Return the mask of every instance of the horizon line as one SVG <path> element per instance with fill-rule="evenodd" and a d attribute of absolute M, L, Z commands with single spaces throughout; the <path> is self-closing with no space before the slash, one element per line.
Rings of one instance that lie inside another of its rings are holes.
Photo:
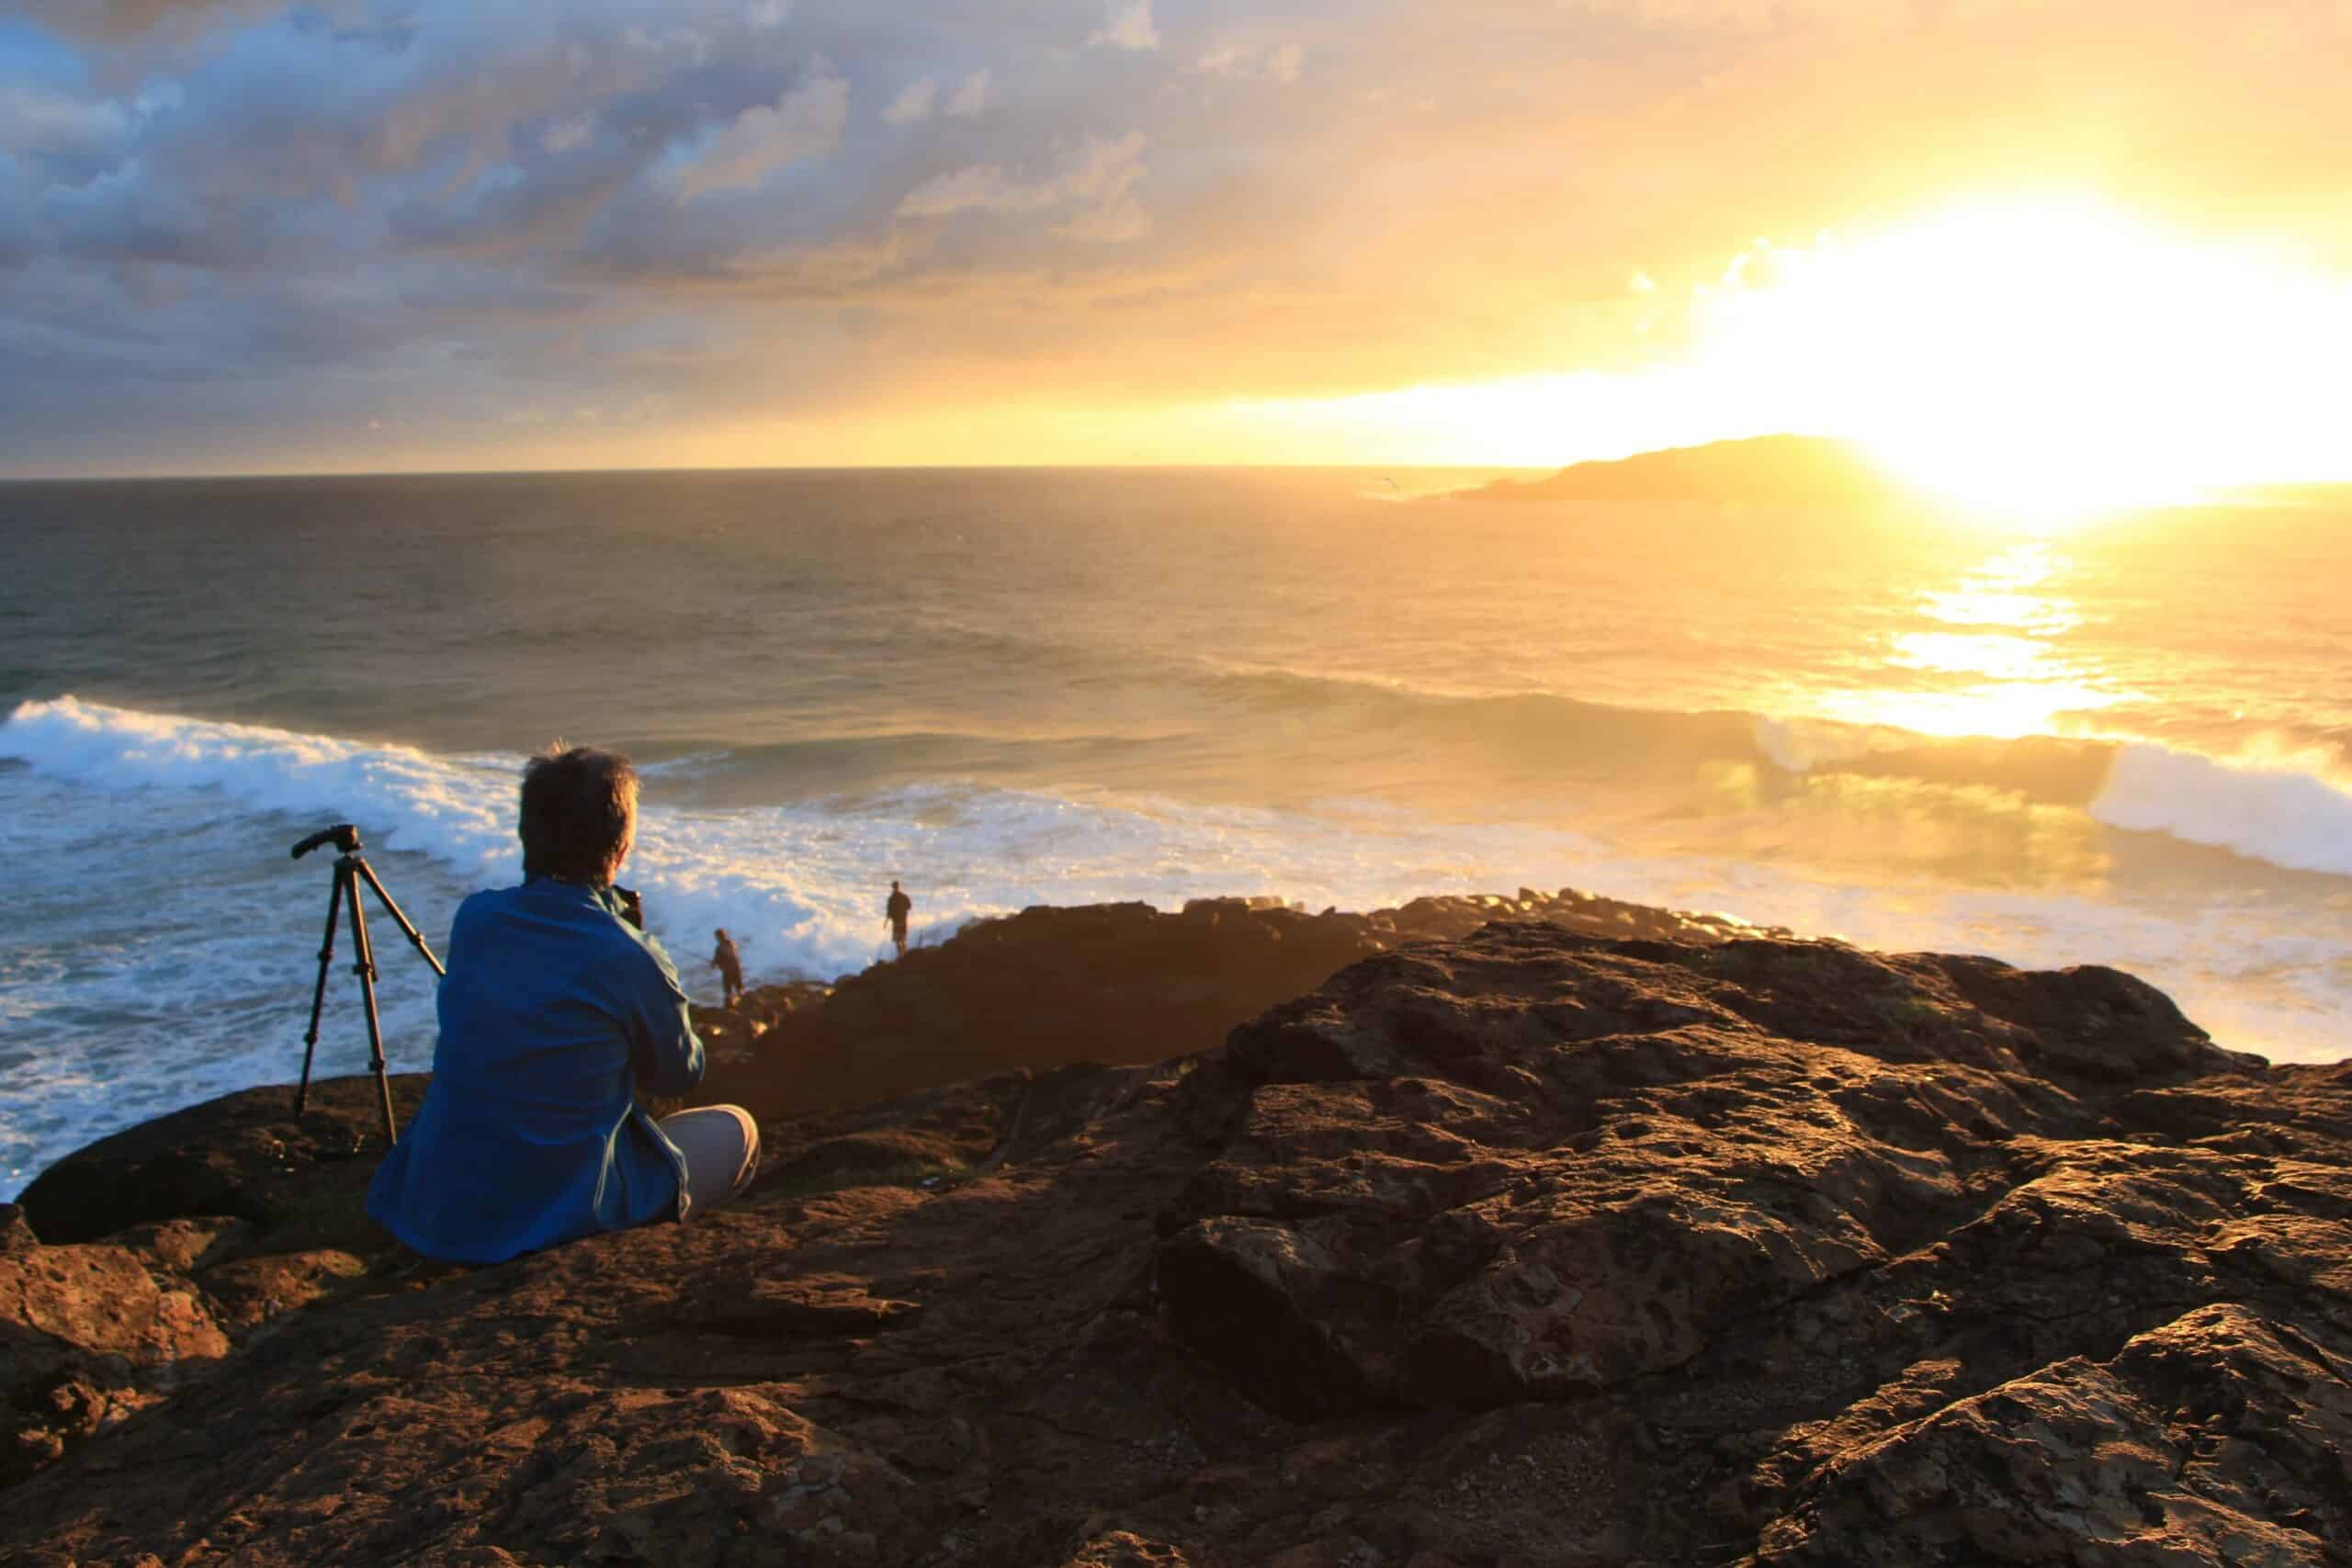
<path fill-rule="evenodd" d="M 970 463 L 695 465 L 617 465 L 581 468 L 303 468 L 222 471 L 89 472 L 49 474 L 0 473 L 0 485 L 102 483 L 228 482 L 328 479 L 540 478 L 642 474 L 891 473 L 1149 471 L 1169 472 L 1213 471 L 1548 472 L 1577 464 L 1303 462 L 1234 461 L 1221 462 Z"/>
<path fill-rule="evenodd" d="M 1782 431 L 1666 445 L 1623 454 L 1534 463 L 1455 462 L 1315 462 L 1260 461 L 1017 463 L 686 464 L 623 464 L 584 467 L 462 467 L 400 468 L 333 468 L 238 470 L 113 471 L 21 474 L 0 470 L 0 485 L 30 485 L 269 482 L 306 480 L 485 478 L 562 478 L 634 475 L 1180 472 L 1313 472 L 1554 474 L 1586 467 L 1606 467 L 1642 457 L 1773 440 L 1801 440 L 1853 447 L 1860 446 L 1851 436 Z M 2207 488 L 2208 495 L 2282 489 L 2352 487 L 2352 470 L 2338 476 L 2266 477 Z"/>

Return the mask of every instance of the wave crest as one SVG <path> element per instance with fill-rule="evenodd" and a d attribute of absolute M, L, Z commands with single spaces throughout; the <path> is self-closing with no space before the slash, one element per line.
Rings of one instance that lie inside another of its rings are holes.
<path fill-rule="evenodd" d="M 484 865 L 513 843 L 508 805 L 521 759 L 439 757 L 413 748 L 127 709 L 66 696 L 19 704 L 0 728 L 0 754 L 88 786 L 216 790 L 243 807 L 299 817 L 334 812 L 398 824 L 381 835 L 386 847 L 420 850 L 463 868 Z"/>
<path fill-rule="evenodd" d="M 1623 708 L 1544 693 L 1464 696 L 1280 671 L 1227 671 L 1222 678 L 1263 702 L 1348 705 L 1404 750 L 1444 745 L 1466 766 L 1516 762 L 1614 770 L 1628 784 L 1682 778 L 1701 761 L 1751 761 L 1786 777 L 1843 773 L 2010 792 L 2031 803 L 2079 808 L 2108 828 L 2159 834 L 2295 871 L 2352 876 L 2352 788 L 2335 751 L 2222 758 L 2154 743 L 2035 737 L 2009 739 L 1930 738 L 1896 729 L 1739 714 Z M 0 758 L 96 789 L 211 790 L 245 809 L 384 824 L 370 839 L 388 849 L 421 852 L 475 880 L 512 873 L 515 755 L 439 756 L 406 746 L 134 710 L 67 696 L 21 703 L 0 727 Z M 1141 761 L 1154 746 L 1186 747 L 1187 738 L 1090 735 L 1033 739 L 905 734 L 803 739 L 729 750 L 705 745 L 648 774 L 675 773 L 695 806 L 650 809 L 637 875 L 687 894 L 734 882 L 726 898 L 688 897 L 703 913 L 797 935 L 790 943 L 811 974 L 865 953 L 875 944 L 842 900 L 777 869 L 798 851 L 821 846 L 828 863 L 842 858 L 840 805 L 782 788 L 783 775 L 848 789 L 865 777 L 974 763 L 977 772 L 1020 773 L 1011 762 Z M 1182 868 L 1176 844 L 1200 835 L 1206 865 L 1231 865 L 1222 849 L 1233 813 L 1180 805 L 1071 799 L 1046 789 L 971 789 L 989 818 L 967 849 L 1057 855 L 1074 868 L 1123 861 L 1146 837 L 1166 840 L 1157 864 Z M 898 783 L 865 801 L 858 831 L 874 836 L 873 873 L 917 855 L 956 792 Z M 1312 837 L 1358 866 L 1392 828 L 1319 822 Z M 1018 897 L 1080 895 L 1023 876 Z M 1049 826 L 1064 841 L 1048 852 L 1036 837 Z M 975 886 L 998 880 L 974 865 Z"/>
<path fill-rule="evenodd" d="M 2164 834 L 2182 841 L 2221 849 L 2291 870 L 2352 876 L 2352 794 L 2326 764 L 2312 758 L 2294 761 L 2223 760 L 2142 742 L 2122 747 L 2112 761 L 2105 787 L 2090 807 L 2094 818 L 2114 828 Z"/>

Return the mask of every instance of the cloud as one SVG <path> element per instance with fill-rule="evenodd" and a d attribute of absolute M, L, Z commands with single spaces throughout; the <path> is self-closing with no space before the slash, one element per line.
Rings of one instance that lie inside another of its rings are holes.
<path fill-rule="evenodd" d="M 1150 51 L 1160 48 L 1161 39 L 1153 19 L 1150 0 L 1112 0 L 1108 19 L 1104 27 L 1090 38 L 1089 46 L 1107 46 L 1132 51 Z"/>
<path fill-rule="evenodd" d="M 1305 52 L 1299 44 L 1293 42 L 1258 50 L 1227 43 L 1202 55 L 1196 62 L 1197 71 L 1235 80 L 1269 80 L 1287 85 L 1299 80 Z"/>
<path fill-rule="evenodd" d="M 25 0 L 25 11 L 34 19 L 68 35 L 102 39 L 123 39 L 167 28 L 194 31 L 276 8 L 279 0 Z"/>
<path fill-rule="evenodd" d="M 1121 196 L 1146 172 L 1141 156 L 1147 140 L 1140 131 L 1133 131 L 1113 141 L 1090 137 L 1084 144 L 1064 159 L 1063 182 L 1072 197 L 1111 199 Z"/>
<path fill-rule="evenodd" d="M 910 84 L 891 102 L 882 116 L 887 123 L 894 125 L 918 123 L 929 118 L 932 113 L 938 87 L 935 78 L 926 75 Z"/>
<path fill-rule="evenodd" d="M 0 84 L 0 153 L 84 153 L 119 142 L 126 132 L 129 117 L 120 103 L 83 97 L 34 84 Z"/>
<path fill-rule="evenodd" d="M 357 388 L 419 463 L 477 442 L 505 403 L 663 400 L 677 424 L 592 460 L 728 458 L 695 433 L 801 400 L 863 409 L 993 407 L 1050 395 L 1072 406 L 1312 395 L 1579 368 L 1614 371 L 1689 347 L 1683 302 L 1750 241 L 1889 217 L 1942 192 L 2078 177 L 2188 222 L 2271 235 L 2352 273 L 2352 213 L 2340 200 L 2352 102 L 2321 64 L 2352 52 L 2352 10 L 2294 0 L 2250 0 L 2245 27 L 2212 28 L 2210 0 L 1970 0 L 1894 7 L 1879 0 L 1366 0 L 1171 6 L 1127 0 L 24 0 L 0 30 L 0 470 L 113 448 L 126 464 L 213 441 L 223 463 L 285 450 Z"/>
<path fill-rule="evenodd" d="M 1891 15 L 1883 0 L 1561 0 L 1564 8 L 1577 9 L 1606 17 L 1627 17 L 1651 27 L 1749 33 L 1821 21 L 1875 23 L 1883 21 Z M 1977 14 L 2041 4 L 2043 0 L 1973 0 Z"/>
<path fill-rule="evenodd" d="M 1094 243 L 1125 243 L 1141 239 L 1150 232 L 1150 216 L 1136 199 L 1126 196 L 1090 209 L 1054 228 L 1056 235 Z"/>
<path fill-rule="evenodd" d="M 976 71 L 965 79 L 946 105 L 944 112 L 951 117 L 967 118 L 977 116 L 985 110 L 989 103 L 992 79 L 990 69 L 984 67 Z"/>
<path fill-rule="evenodd" d="M 1147 171 L 1143 158 L 1146 138 L 1137 130 L 1113 141 L 1091 137 L 1058 154 L 1049 173 L 1025 179 L 998 164 L 970 165 L 931 178 L 911 190 L 898 205 L 898 215 L 911 219 L 944 218 L 967 212 L 1007 214 L 1077 206 L 1082 210 L 1053 230 L 1065 237 L 1109 243 L 1135 240 L 1149 231 L 1148 217 L 1130 191 Z"/>
<path fill-rule="evenodd" d="M 1001 165 L 971 165 L 926 180 L 906 195 L 897 209 L 899 216 L 910 218 L 946 217 L 969 210 L 1000 213 L 1035 209 L 1057 204 L 1066 197 L 1053 179 L 1024 183 L 1009 175 Z"/>
<path fill-rule="evenodd" d="M 710 142 L 678 176 L 682 198 L 689 200 L 714 190 L 751 187 L 776 168 L 830 152 L 838 142 L 847 117 L 849 84 L 822 60 L 815 63 L 809 79 L 786 91 L 775 104 L 748 107 Z"/>
<path fill-rule="evenodd" d="M 548 125 L 541 134 L 538 144 L 548 152 L 563 152 L 572 151 L 586 144 L 594 134 L 595 127 L 594 116 L 585 113 L 563 118 Z"/>

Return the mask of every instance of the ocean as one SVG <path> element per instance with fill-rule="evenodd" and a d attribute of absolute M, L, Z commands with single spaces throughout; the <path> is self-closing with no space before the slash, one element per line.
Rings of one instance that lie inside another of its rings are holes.
<path fill-rule="evenodd" d="M 187 1103 L 298 1073 L 331 857 L 288 860 L 294 840 L 340 819 L 359 825 L 379 874 L 437 949 L 465 893 L 519 875 L 512 806 L 522 758 L 557 738 L 628 750 L 647 775 L 633 884 L 698 997 L 716 999 L 711 930 L 733 930 L 753 981 L 854 971 L 888 950 L 881 902 L 894 876 L 914 896 L 919 942 L 1023 905 L 1270 893 L 1313 907 L 1373 908 L 1422 893 L 1573 886 L 1898 948 L 1982 952 L 2027 965 L 2112 964 L 2160 985 L 2223 1043 L 2288 1060 L 2341 1057 L 2352 987 L 2352 491 L 2314 490 L 2114 518 L 2056 535 L 1960 527 L 1927 517 L 1650 502 L 1474 502 L 1433 498 L 1489 474 L 1297 470 L 918 470 L 0 484 L 0 1198 L 82 1142 Z M 430 1064 L 432 976 L 380 917 L 372 919 L 394 1066 Z M 365 1070 L 355 981 L 336 969 L 318 1070 Z"/>

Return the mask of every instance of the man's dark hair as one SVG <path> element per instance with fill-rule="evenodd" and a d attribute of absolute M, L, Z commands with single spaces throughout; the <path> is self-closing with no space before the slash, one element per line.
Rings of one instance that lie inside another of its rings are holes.
<path fill-rule="evenodd" d="M 560 740 L 526 765 L 521 789 L 518 833 L 523 844 L 526 875 L 547 875 L 597 886 L 609 884 L 618 869 L 629 837 L 639 794 L 639 776 L 627 756 L 589 748 L 564 749 Z"/>

